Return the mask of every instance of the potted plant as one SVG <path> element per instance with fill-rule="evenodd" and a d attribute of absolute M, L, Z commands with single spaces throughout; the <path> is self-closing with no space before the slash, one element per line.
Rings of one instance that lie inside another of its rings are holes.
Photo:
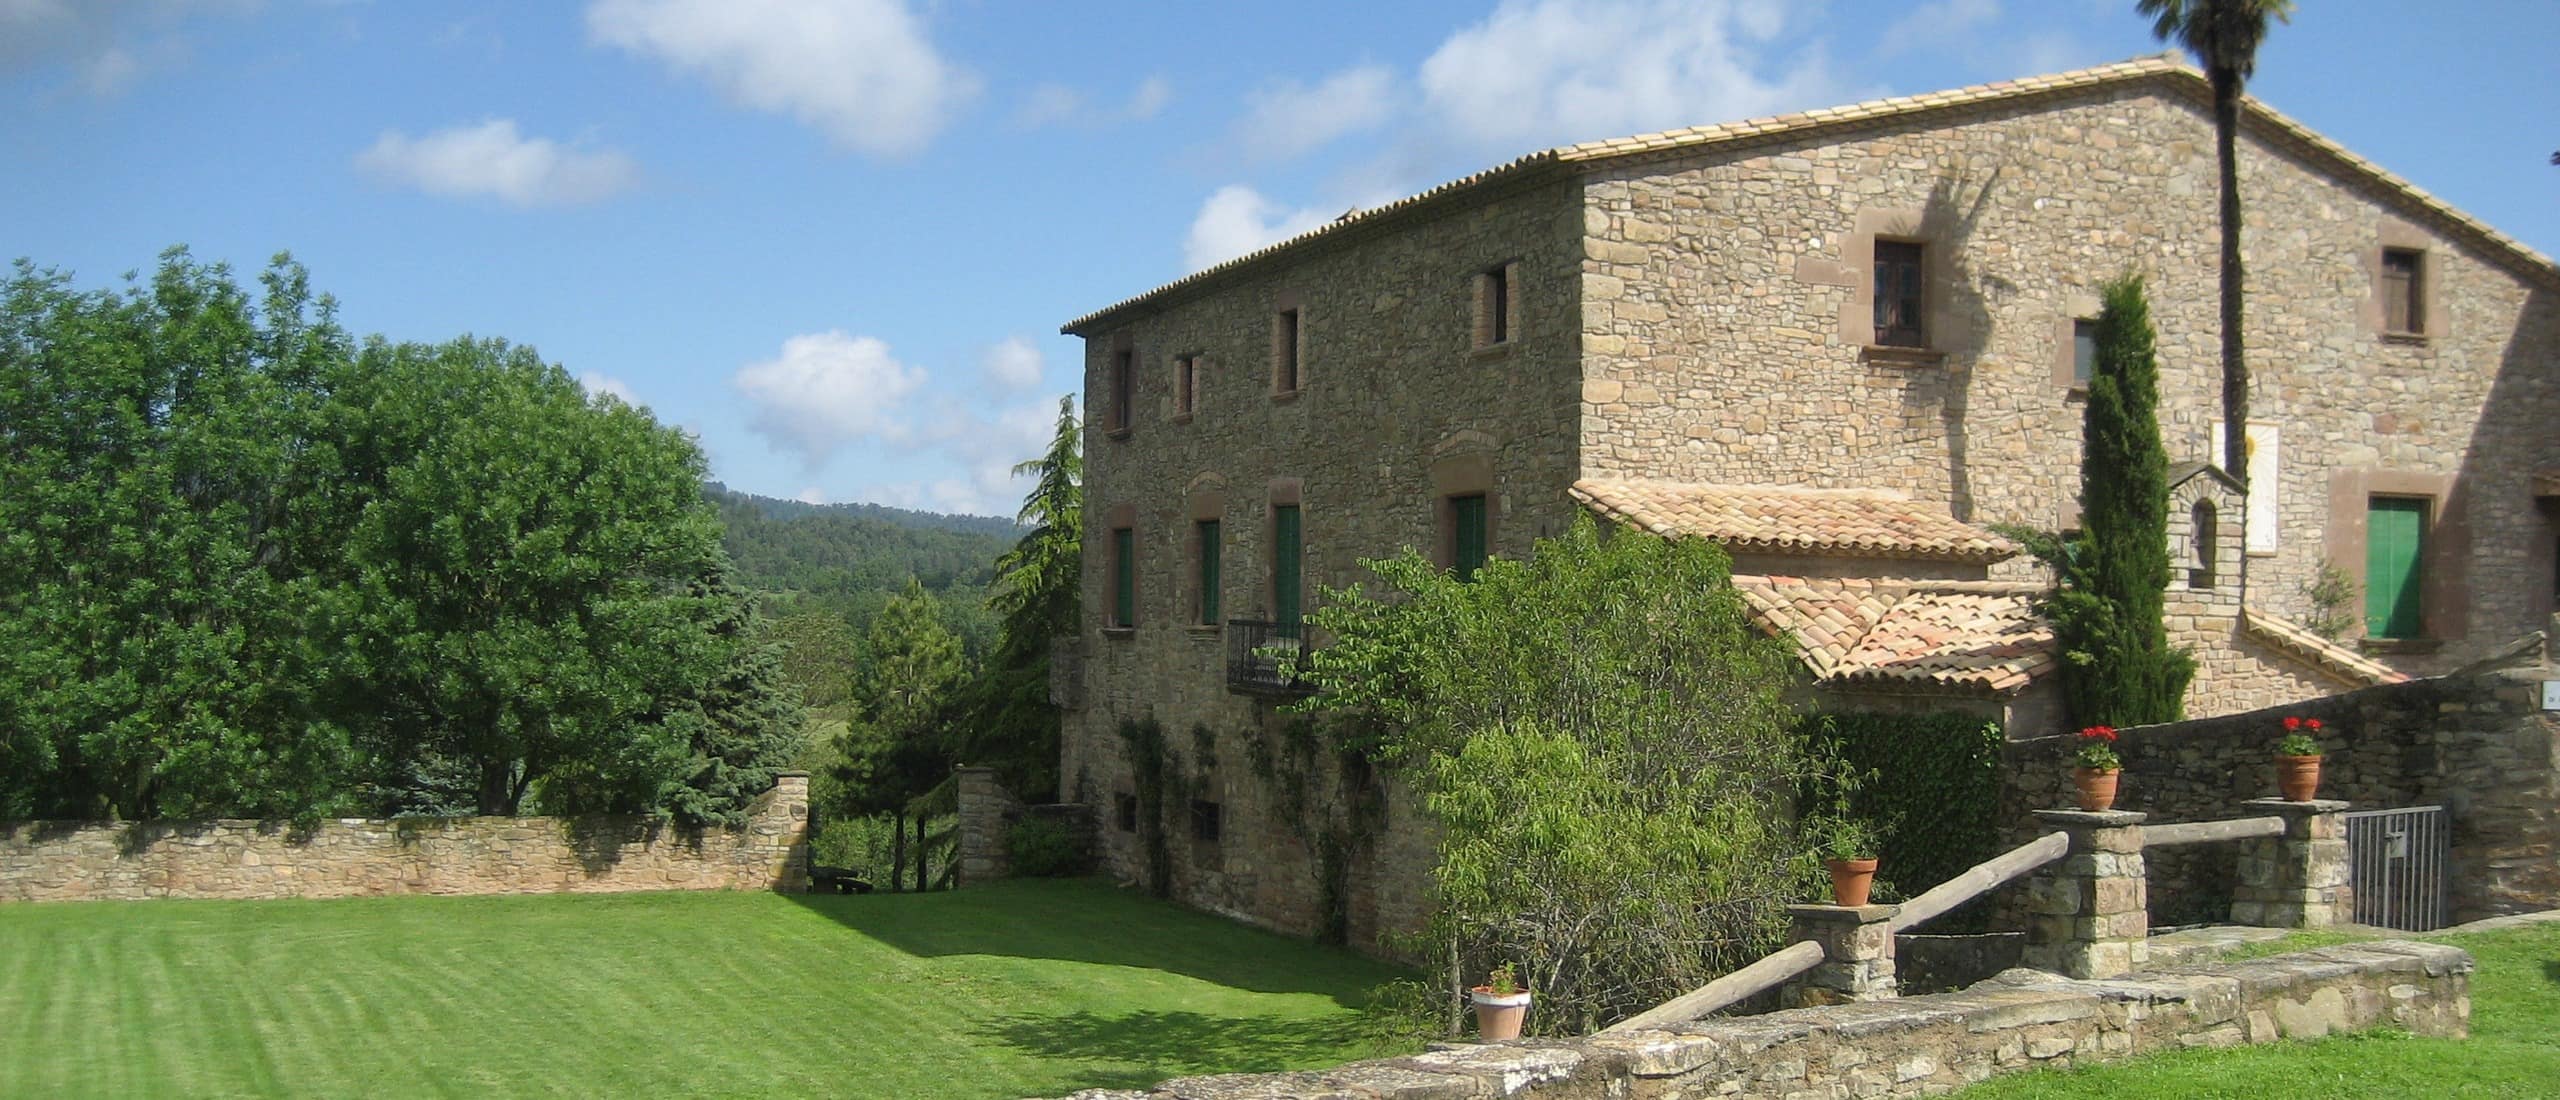
<path fill-rule="evenodd" d="M 2278 778 L 2281 795 L 2285 801 L 2306 802 L 2316 797 L 2323 755 L 2317 737 L 2323 725 L 2319 719 L 2287 716 L 2282 721 L 2285 734 L 2278 744 Z"/>
<path fill-rule="evenodd" d="M 2094 725 L 2078 731 L 2079 742 L 2074 759 L 2077 766 L 2074 775 L 2079 808 L 2084 811 L 2097 812 L 2111 809 L 2116 799 L 2121 762 L 2114 748 L 2118 733 L 2112 726 Z"/>
<path fill-rule="evenodd" d="M 1512 964 L 1504 963 L 1493 968 L 1486 983 L 1470 989 L 1470 996 L 1478 1021 L 1480 1038 L 1489 1041 L 1515 1039 L 1520 1036 L 1523 1021 L 1532 999 L 1531 993 L 1519 984 Z"/>
<path fill-rule="evenodd" d="M 1878 839 L 1873 829 L 1866 823 L 1842 814 L 1825 819 L 1821 827 L 1824 862 L 1832 880 L 1834 904 L 1847 907 L 1863 906 L 1868 903 L 1878 863 Z"/>

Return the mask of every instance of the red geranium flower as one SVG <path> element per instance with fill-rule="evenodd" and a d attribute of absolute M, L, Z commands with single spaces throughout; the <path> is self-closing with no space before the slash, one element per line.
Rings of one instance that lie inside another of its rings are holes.
<path fill-rule="evenodd" d="M 2302 726 L 2304 720 L 2295 716 L 2287 716 L 2282 719 L 2283 728 L 2289 732 L 2299 730 Z"/>

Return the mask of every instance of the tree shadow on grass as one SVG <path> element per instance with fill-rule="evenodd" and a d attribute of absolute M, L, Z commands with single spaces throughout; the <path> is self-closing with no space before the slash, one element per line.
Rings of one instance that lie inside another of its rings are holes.
<path fill-rule="evenodd" d="M 1252 928 L 1090 880 L 1012 880 L 955 891 L 913 895 L 788 895 L 794 902 L 877 942 L 917 957 L 977 955 L 1058 960 L 1163 971 L 1247 992 L 1322 994 L 1349 1008 L 1365 1003 L 1366 990 L 1410 972 L 1351 952 Z"/>
<path fill-rule="evenodd" d="M 1355 1016 L 1320 1020 L 1214 1017 L 1192 1012 L 1139 1011 L 1118 1016 L 1079 1012 L 1056 1016 L 1013 1016 L 990 1020 L 981 1031 L 982 1039 L 1046 1061 L 1080 1063 L 1071 1088 L 1143 1089 L 1168 1078 L 1212 1073 L 1259 1073 L 1328 1068 L 1360 1057 L 1361 1023 Z"/>
<path fill-rule="evenodd" d="M 2560 985 L 2560 960 L 2545 960 L 2542 965 L 2543 974 L 2547 982 L 2556 985 Z"/>

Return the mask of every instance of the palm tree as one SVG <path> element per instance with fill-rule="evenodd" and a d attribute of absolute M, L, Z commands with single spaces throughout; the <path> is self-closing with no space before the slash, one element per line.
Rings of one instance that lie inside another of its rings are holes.
<path fill-rule="evenodd" d="M 2205 70 L 2212 92 L 2219 167 L 2221 248 L 2220 307 L 2226 471 L 2247 491 L 2248 374 L 2243 355 L 2241 228 L 2235 145 L 2239 102 L 2246 81 L 2254 73 L 2255 55 L 2267 33 L 2269 18 L 2288 23 L 2294 0 L 2137 0 L 2137 12 L 2153 19 L 2155 37 L 2184 46 Z"/>

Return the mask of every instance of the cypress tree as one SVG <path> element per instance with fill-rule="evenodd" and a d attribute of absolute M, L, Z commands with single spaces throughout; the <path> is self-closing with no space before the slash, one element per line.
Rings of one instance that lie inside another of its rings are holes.
<path fill-rule="evenodd" d="M 2047 608 L 2065 656 L 2065 693 L 2077 722 L 2122 726 L 2178 720 L 2182 716 L 2184 692 L 2195 670 L 2190 654 L 2170 648 L 2163 616 L 2164 593 L 2169 580 L 2167 462 L 2157 419 L 2158 377 L 2152 329 L 2142 279 L 2127 273 L 2106 285 L 2096 333 L 2096 357 L 2084 412 L 2081 502 L 2082 532 L 2064 561 L 2061 587 Z"/>

